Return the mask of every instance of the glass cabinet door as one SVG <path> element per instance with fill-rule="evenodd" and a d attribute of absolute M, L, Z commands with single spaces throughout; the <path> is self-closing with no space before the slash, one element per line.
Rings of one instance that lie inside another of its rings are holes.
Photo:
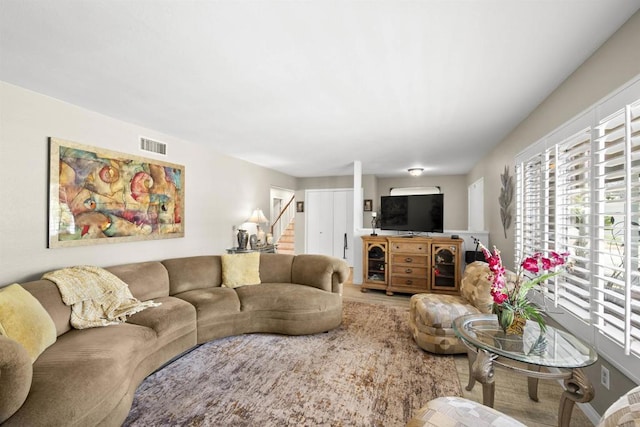
<path fill-rule="evenodd" d="M 386 282 L 386 263 L 385 250 L 378 245 L 374 245 L 368 249 L 367 281 L 371 281 Z"/>
<path fill-rule="evenodd" d="M 388 277 L 387 258 L 388 243 L 386 238 L 378 236 L 363 236 L 363 281 L 361 290 L 371 289 L 386 290 Z"/>
<path fill-rule="evenodd" d="M 457 262 L 458 245 L 442 244 L 436 244 L 434 243 L 432 247 L 432 267 L 431 290 L 457 292 L 459 288 L 458 272 L 459 266 Z"/>

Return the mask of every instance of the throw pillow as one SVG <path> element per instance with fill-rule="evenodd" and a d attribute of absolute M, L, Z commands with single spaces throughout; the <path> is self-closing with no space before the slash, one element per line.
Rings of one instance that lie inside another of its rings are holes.
<path fill-rule="evenodd" d="M 222 268 L 222 278 L 223 286 L 233 288 L 248 285 L 256 285 L 261 283 L 259 272 L 260 252 L 253 252 L 244 254 L 223 254 L 221 258 Z"/>
<path fill-rule="evenodd" d="M 57 337 L 55 325 L 49 314 L 34 296 L 17 283 L 0 289 L 0 334 L 16 341 L 25 347 L 34 362 L 43 351 L 55 342 Z"/>

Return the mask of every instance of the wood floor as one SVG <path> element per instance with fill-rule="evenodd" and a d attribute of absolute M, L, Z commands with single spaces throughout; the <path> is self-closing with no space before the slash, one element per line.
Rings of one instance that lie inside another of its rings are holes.
<path fill-rule="evenodd" d="M 526 377 L 505 370 L 497 369 L 496 374 L 495 408 L 509 415 L 530 427 L 538 427 L 557 426 L 557 416 L 559 400 L 563 390 L 561 385 L 554 381 L 540 381 L 538 393 L 539 401 L 535 402 L 528 398 Z M 370 290 L 366 292 L 360 292 L 360 286 L 348 283 L 344 285 L 343 299 L 347 300 L 381 304 L 408 309 L 409 305 L 410 295 L 398 294 L 387 296 L 384 291 Z M 466 391 L 465 388 L 468 383 L 468 365 L 466 355 L 459 355 L 455 357 L 459 381 L 462 387 L 464 397 L 482 403 L 482 386 L 477 383 L 472 391 Z M 594 426 L 576 404 L 572 413 L 571 427 Z"/>

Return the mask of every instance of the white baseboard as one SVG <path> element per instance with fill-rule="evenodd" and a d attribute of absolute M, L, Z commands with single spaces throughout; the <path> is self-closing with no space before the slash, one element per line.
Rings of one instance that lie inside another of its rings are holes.
<path fill-rule="evenodd" d="M 578 403 L 577 405 L 581 409 L 588 419 L 592 422 L 594 426 L 597 426 L 599 421 L 601 417 L 599 413 L 594 409 L 590 403 Z"/>

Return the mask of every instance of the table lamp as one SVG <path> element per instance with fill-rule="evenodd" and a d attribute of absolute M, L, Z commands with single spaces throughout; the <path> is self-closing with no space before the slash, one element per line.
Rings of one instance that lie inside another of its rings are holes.
<path fill-rule="evenodd" d="M 260 224 L 264 223 L 268 223 L 269 221 L 265 216 L 262 210 L 258 208 L 256 208 L 251 215 L 247 222 L 256 223 L 256 233 L 257 237 L 258 245 L 265 245 L 265 232 L 260 228 Z"/>

